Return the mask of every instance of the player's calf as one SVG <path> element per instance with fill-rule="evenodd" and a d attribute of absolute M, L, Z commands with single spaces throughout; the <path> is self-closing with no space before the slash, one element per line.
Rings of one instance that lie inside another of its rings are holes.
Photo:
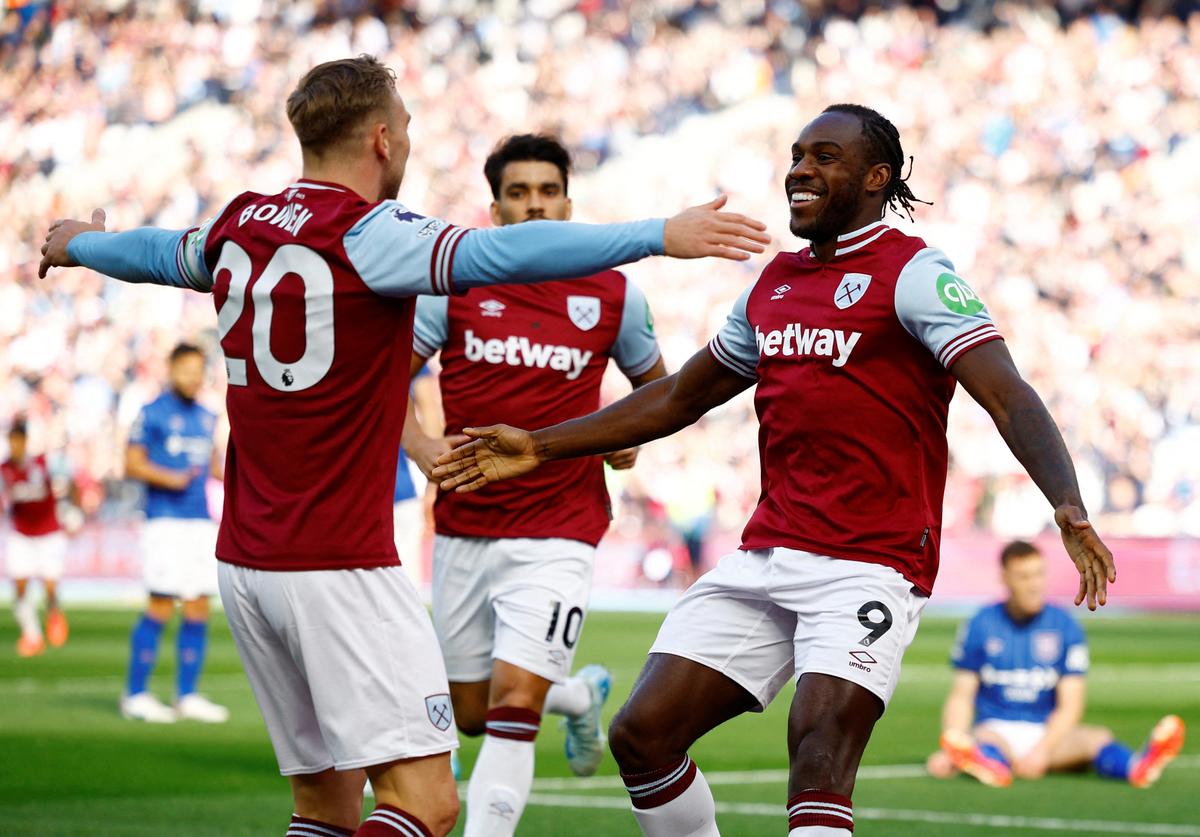
<path fill-rule="evenodd" d="M 540 728 L 541 715 L 531 709 L 511 706 L 497 706 L 487 712 L 486 735 L 468 783 L 466 837 L 506 837 L 513 834 L 522 814 L 532 786 L 534 759 L 534 742 Z"/>

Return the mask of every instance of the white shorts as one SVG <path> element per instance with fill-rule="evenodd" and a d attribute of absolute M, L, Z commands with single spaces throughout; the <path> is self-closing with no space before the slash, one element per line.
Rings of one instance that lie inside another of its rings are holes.
<path fill-rule="evenodd" d="M 995 719 L 990 719 L 977 725 L 975 731 L 977 738 L 980 732 L 998 737 L 1004 742 L 1002 748 L 1007 756 L 1012 759 L 1020 759 L 1032 751 L 1045 735 L 1045 724 L 1036 722 Z"/>
<path fill-rule="evenodd" d="M 310 774 L 333 767 L 345 770 L 451 751 L 458 746 L 446 677 L 429 617 L 413 584 L 401 567 L 270 573 L 221 562 L 219 569 L 221 599 L 244 667 L 263 716 L 283 775 Z"/>
<path fill-rule="evenodd" d="M 47 581 L 57 581 L 62 577 L 68 544 L 65 534 L 60 531 L 38 536 L 28 536 L 15 531 L 10 533 L 7 543 L 7 575 L 13 579 L 37 578 Z"/>
<path fill-rule="evenodd" d="M 216 549 L 217 525 L 214 521 L 203 519 L 156 518 L 145 521 L 142 527 L 140 540 L 143 563 L 143 578 L 148 592 L 155 595 L 179 597 L 185 601 L 218 594 Z"/>
<path fill-rule="evenodd" d="M 878 696 L 886 708 L 898 680 L 902 655 L 913 639 L 927 598 L 913 593 L 909 582 L 888 566 L 844 560 L 786 548 L 733 552 L 697 581 L 670 610 L 649 653 L 665 653 L 687 658 L 720 672 L 748 690 L 764 709 L 788 680 L 813 671 L 852 681 Z"/>
<path fill-rule="evenodd" d="M 485 539 L 437 535 L 434 542 L 432 598 L 434 623 L 451 682 L 476 682 L 490 679 L 493 660 L 501 660 L 551 681 L 560 682 L 569 676 L 586 611 L 593 573 L 595 547 L 570 539 Z"/>

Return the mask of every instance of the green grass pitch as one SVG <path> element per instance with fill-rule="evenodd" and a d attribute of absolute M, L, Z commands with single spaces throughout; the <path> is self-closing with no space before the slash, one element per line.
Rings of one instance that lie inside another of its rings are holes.
<path fill-rule="evenodd" d="M 0 653 L 0 835 L 282 835 L 291 809 L 286 783 L 277 775 L 269 744 L 222 618 L 217 616 L 203 690 L 233 710 L 230 724 L 153 726 L 122 721 L 116 713 L 132 610 L 76 610 L 72 615 L 72 638 L 66 647 L 31 660 L 16 659 L 9 630 Z M 936 741 L 940 704 L 950 677 L 945 661 L 957 620 L 927 617 L 905 661 L 904 675 L 892 707 L 876 729 L 854 797 L 859 835 L 1050 835 L 1054 833 L 1200 835 L 1200 616 L 1083 617 L 1091 642 L 1093 660 L 1087 721 L 1109 725 L 1121 739 L 1137 746 L 1160 715 L 1177 711 L 1192 726 L 1184 754 L 1153 789 L 1142 791 L 1087 775 L 1060 776 L 996 791 L 965 780 L 934 781 L 916 770 Z M 740 717 L 697 745 L 691 753 L 712 781 L 723 836 L 784 834 L 785 721 L 789 692 L 763 714 Z M 538 742 L 537 786 L 518 833 L 526 835 L 638 835 L 610 757 L 595 779 L 572 780 L 561 752 L 562 734 L 551 717 Z M 589 617 L 576 663 L 599 661 L 611 666 L 616 680 L 609 716 L 626 695 L 661 616 L 596 613 Z M 165 699 L 173 693 L 173 627 L 165 634 L 153 687 Z M 467 740 L 462 751 L 468 770 L 478 743 Z"/>

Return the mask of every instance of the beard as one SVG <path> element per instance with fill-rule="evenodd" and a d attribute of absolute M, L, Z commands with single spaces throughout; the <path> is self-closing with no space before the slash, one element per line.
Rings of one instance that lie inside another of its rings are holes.
<path fill-rule="evenodd" d="M 789 226 L 793 235 L 814 242 L 821 242 L 829 240 L 844 232 L 861 210 L 861 202 L 859 198 L 862 188 L 862 183 L 847 184 L 826 196 L 826 206 L 812 219 L 800 219 L 792 218 Z"/>

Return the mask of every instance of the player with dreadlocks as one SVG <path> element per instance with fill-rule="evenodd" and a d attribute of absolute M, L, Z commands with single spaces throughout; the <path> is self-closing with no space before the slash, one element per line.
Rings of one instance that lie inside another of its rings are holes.
<path fill-rule="evenodd" d="M 1115 571 L 1111 554 L 1089 526 L 1067 448 L 1043 403 L 1019 374 L 985 306 L 940 251 L 883 223 L 885 208 L 910 211 L 917 200 L 900 177 L 903 155 L 897 130 L 877 112 L 857 105 L 833 105 L 805 127 L 793 145 L 786 180 L 791 232 L 812 246 L 778 255 L 737 301 L 723 329 L 677 373 L 649 384 L 600 412 L 531 433 L 504 425 L 463 431 L 476 440 L 445 455 L 436 471 L 443 488 L 464 491 L 531 471 L 543 462 L 628 448 L 676 432 L 752 385 L 756 389 L 763 490 L 737 550 L 694 584 L 668 614 L 632 694 L 613 722 L 609 738 L 643 832 L 654 836 L 717 835 L 713 795 L 687 749 L 709 730 L 742 713 L 764 709 L 790 679 L 797 683 L 788 726 L 790 836 L 849 835 L 853 829 L 852 791 L 861 756 L 898 680 L 902 654 L 913 638 L 938 568 L 942 503 L 947 470 L 946 412 L 957 382 L 990 413 L 1006 443 L 1050 502 L 1067 551 L 1081 576 L 1076 603 L 1103 604 Z"/>

